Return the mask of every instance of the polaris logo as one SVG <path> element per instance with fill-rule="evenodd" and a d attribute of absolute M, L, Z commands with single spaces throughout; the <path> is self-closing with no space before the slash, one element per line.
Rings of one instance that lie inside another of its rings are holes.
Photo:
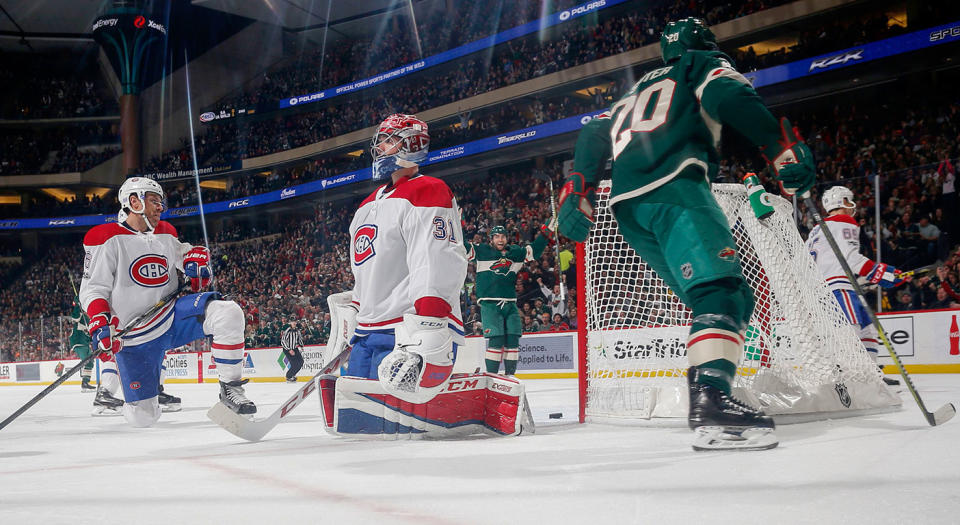
<path fill-rule="evenodd" d="M 286 188 L 282 190 L 281 189 L 280 198 L 283 199 L 292 197 L 296 195 L 296 189 L 290 188 Z"/>
<path fill-rule="evenodd" d="M 234 201 L 228 204 L 228 208 L 232 208 L 245 206 L 249 204 L 249 199 L 241 199 L 243 200 Z"/>
<path fill-rule="evenodd" d="M 498 137 L 497 140 L 498 145 L 501 144 L 517 141 L 533 137 L 534 137 L 536 133 L 535 129 L 527 132 L 514 135 Z"/>
<path fill-rule="evenodd" d="M 48 224 L 50 226 L 56 226 L 71 225 L 75 224 L 75 219 L 60 219 L 58 220 L 50 220 Z"/>
<path fill-rule="evenodd" d="M 289 104 L 292 106 L 301 103 L 307 103 L 311 102 L 325 98 L 325 92 L 320 92 L 312 94 L 296 97 L 294 97 L 289 100 Z"/>
<path fill-rule="evenodd" d="M 861 49 L 817 60 L 811 62 L 808 72 L 817 69 L 825 69 L 832 66 L 845 64 L 848 62 L 862 60 L 863 58 L 862 54 L 864 50 Z"/>
<path fill-rule="evenodd" d="M 321 181 L 321 185 L 323 189 L 324 188 L 327 186 L 327 179 L 326 181 L 325 179 Z"/>
<path fill-rule="evenodd" d="M 605 6 L 607 1 L 603 0 L 599 0 L 588 4 L 579 6 L 573 9 L 564 11 L 560 13 L 559 18 L 561 21 L 565 21 L 574 16 L 580 15 Z"/>

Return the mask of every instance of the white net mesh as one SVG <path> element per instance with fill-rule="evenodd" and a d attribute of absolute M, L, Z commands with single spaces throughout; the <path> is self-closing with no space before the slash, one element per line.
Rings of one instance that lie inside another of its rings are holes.
<path fill-rule="evenodd" d="M 887 391 L 877 367 L 864 350 L 854 329 L 848 324 L 806 250 L 793 221 L 791 203 L 773 196 L 776 213 L 762 223 L 755 217 L 743 185 L 714 185 L 714 194 L 726 216 L 737 244 L 744 274 L 753 291 L 756 305 L 746 336 L 746 344 L 735 384 L 737 396 L 773 415 L 804 414 L 796 420 L 884 410 L 899 405 L 899 399 Z M 585 247 L 585 285 L 587 345 L 580 353 L 586 364 L 585 412 L 589 418 L 686 418 L 688 403 L 685 374 L 687 365 L 686 344 L 692 314 L 623 239 L 607 206 L 610 185 L 608 180 L 598 190 L 597 223 Z"/>

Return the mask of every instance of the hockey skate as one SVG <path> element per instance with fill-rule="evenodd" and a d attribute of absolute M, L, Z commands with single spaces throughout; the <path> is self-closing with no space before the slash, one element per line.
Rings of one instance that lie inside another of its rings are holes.
<path fill-rule="evenodd" d="M 286 382 L 291 383 L 297 383 L 298 381 L 297 375 L 293 377 L 290 377 L 286 378 Z"/>
<path fill-rule="evenodd" d="M 98 388 L 90 383 L 90 377 L 83 377 L 81 384 L 81 391 L 85 393 L 90 392 L 96 392 Z"/>
<path fill-rule="evenodd" d="M 103 416 L 120 415 L 124 402 L 110 394 L 106 389 L 98 388 L 93 404 L 93 408 L 92 415 L 97 416 Z"/>
<path fill-rule="evenodd" d="M 177 412 L 181 410 L 181 398 L 165 393 L 162 384 L 159 388 L 158 401 L 162 412 Z"/>
<path fill-rule="evenodd" d="M 221 391 L 220 392 L 220 399 L 223 404 L 235 413 L 243 415 L 251 415 L 256 413 L 257 409 L 254 403 L 245 397 L 243 385 L 247 383 L 249 379 L 229 382 L 220 382 Z"/>
<path fill-rule="evenodd" d="M 698 383 L 699 370 L 691 366 L 688 370 L 688 380 L 690 400 L 689 425 L 695 432 L 695 437 L 692 445 L 694 450 L 700 451 L 713 450 L 762 450 L 776 447 L 779 443 L 774 433 L 775 425 L 771 418 L 711 385 Z"/>

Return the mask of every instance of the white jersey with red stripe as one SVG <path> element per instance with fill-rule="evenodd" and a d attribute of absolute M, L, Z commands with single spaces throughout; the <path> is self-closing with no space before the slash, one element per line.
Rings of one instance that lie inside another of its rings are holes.
<path fill-rule="evenodd" d="M 860 245 L 859 241 L 860 229 L 859 225 L 855 218 L 847 215 L 838 214 L 824 218 L 824 223 L 830 230 L 852 271 L 859 275 L 867 275 L 874 267 L 875 263 L 860 253 Z M 826 281 L 830 290 L 854 290 L 840 263 L 818 225 L 811 230 L 806 243 L 806 247 L 815 260 L 818 268 Z"/>
<path fill-rule="evenodd" d="M 361 335 L 367 332 L 394 328 L 402 322 L 404 313 L 448 318 L 452 329 L 458 333 L 458 341 L 462 344 L 463 327 L 460 306 L 460 292 L 466 277 L 467 265 L 458 205 L 449 187 L 440 179 L 417 174 L 377 189 L 359 207 L 350 226 L 351 244 L 351 266 L 355 281 L 353 299 L 358 307 L 356 334 Z"/>
<path fill-rule="evenodd" d="M 193 247 L 178 240 L 176 229 L 166 221 L 160 221 L 152 233 L 137 232 L 123 224 L 113 223 L 96 226 L 85 235 L 83 243 L 85 251 L 84 272 L 79 291 L 80 305 L 91 317 L 100 311 L 105 300 L 112 315 L 118 319 L 120 328 L 154 305 L 164 296 L 179 288 L 176 270 L 183 270 L 183 255 Z M 173 301 L 146 322 L 124 336 L 124 345 L 136 345 L 148 342 L 165 333 L 173 321 Z"/>

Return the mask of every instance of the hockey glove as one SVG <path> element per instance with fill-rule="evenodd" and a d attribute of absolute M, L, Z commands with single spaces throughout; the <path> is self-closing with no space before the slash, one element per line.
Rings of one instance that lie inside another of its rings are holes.
<path fill-rule="evenodd" d="M 209 268 L 209 252 L 207 248 L 202 246 L 197 246 L 188 251 L 184 258 L 183 263 L 184 273 L 190 280 L 191 290 L 194 292 L 199 292 L 203 290 L 210 284 L 211 278 L 211 274 Z"/>
<path fill-rule="evenodd" d="M 91 316 L 90 322 L 88 326 L 89 332 L 91 336 L 95 351 L 98 351 L 103 359 L 108 359 L 111 355 L 120 351 L 122 347 L 122 341 L 116 335 L 120 321 L 115 317 L 111 316 L 109 309 Z"/>
<path fill-rule="evenodd" d="M 786 195 L 805 194 L 812 188 L 815 182 L 815 166 L 812 153 L 808 147 L 794 132 L 788 119 L 782 118 L 780 122 L 781 136 L 775 143 L 764 147 L 763 156 L 770 165 L 780 185 L 782 192 Z"/>
<path fill-rule="evenodd" d="M 901 276 L 902 272 L 894 267 L 884 263 L 875 263 L 872 267 L 866 266 L 862 271 L 868 283 L 872 285 L 878 285 L 883 288 L 893 288 L 901 285 L 909 280 L 909 278 L 905 279 Z"/>
<path fill-rule="evenodd" d="M 553 217 L 548 223 L 541 226 L 540 229 L 541 234 L 549 240 L 547 241 L 553 241 L 557 230 L 557 220 Z"/>
<path fill-rule="evenodd" d="M 413 403 L 425 403 L 440 393 L 448 381 L 454 366 L 455 355 L 453 338 L 446 318 L 405 314 L 403 324 L 395 328 L 396 340 L 394 350 L 383 359 L 378 367 L 378 377 L 381 384 L 388 393 L 402 400 Z"/>
<path fill-rule="evenodd" d="M 586 183 L 582 174 L 574 172 L 570 174 L 560 192 L 559 199 L 558 225 L 560 233 L 574 241 L 579 242 L 585 242 L 594 222 L 595 192 L 595 185 Z"/>

